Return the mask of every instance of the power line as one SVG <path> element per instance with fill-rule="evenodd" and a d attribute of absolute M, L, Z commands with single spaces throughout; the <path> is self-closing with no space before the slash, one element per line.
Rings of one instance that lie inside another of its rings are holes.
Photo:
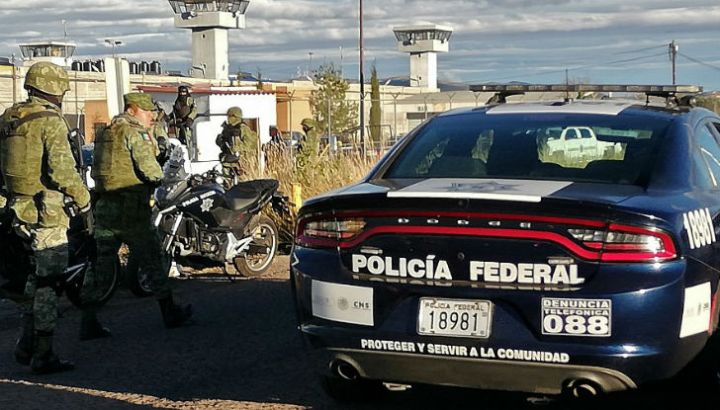
<path fill-rule="evenodd" d="M 680 52 L 678 52 L 679 55 L 691 61 L 716 70 L 720 71 L 720 66 L 718 66 L 699 60 Z"/>
<path fill-rule="evenodd" d="M 572 71 L 594 67 L 598 67 L 624 63 L 636 61 L 644 59 L 653 58 L 666 55 L 666 52 L 647 55 L 630 58 L 610 61 L 599 64 L 596 63 L 576 66 L 567 68 L 567 69 Z M 559 70 L 553 70 L 520 74 L 495 79 L 492 81 L 501 81 L 521 77 L 531 77 L 565 73 L 566 68 Z"/>
<path fill-rule="evenodd" d="M 605 63 L 604 65 L 608 65 L 620 63 L 630 62 L 639 60 L 643 59 L 652 58 L 660 56 L 665 56 L 667 52 L 661 52 L 663 53 L 658 53 L 650 55 L 642 56 L 626 59 L 621 60 L 617 60 Z"/>
<path fill-rule="evenodd" d="M 612 54 L 614 55 L 618 55 L 634 53 L 647 51 L 656 49 L 660 49 L 660 48 L 664 49 L 668 46 L 665 44 L 661 45 L 653 46 L 648 47 L 631 50 L 614 53 Z"/>

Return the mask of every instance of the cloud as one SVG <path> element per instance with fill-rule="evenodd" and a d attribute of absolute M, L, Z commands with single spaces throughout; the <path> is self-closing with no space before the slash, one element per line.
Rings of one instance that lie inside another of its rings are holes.
<path fill-rule="evenodd" d="M 680 79 L 720 89 L 720 53 L 715 46 L 720 10 L 717 0 L 634 0 L 543 0 L 365 0 L 364 5 L 366 54 L 369 61 L 375 63 L 382 77 L 408 75 L 408 56 L 398 51 L 392 27 L 417 23 L 433 23 L 453 26 L 450 53 L 438 55 L 440 78 L 471 82 L 496 80 L 504 78 L 553 81 L 565 74 L 545 73 L 570 67 L 574 76 L 590 77 L 595 81 L 618 81 L 636 78 L 649 82 L 667 82 L 669 63 L 664 48 L 672 39 L 677 41 L 683 53 L 705 63 L 718 65 L 718 70 L 686 60 L 677 61 Z M 17 45 L 23 42 L 63 38 L 65 28 L 70 39 L 77 43 L 80 58 L 96 58 L 111 51 L 104 44 L 104 38 L 119 39 L 125 44 L 117 51 L 134 59 L 160 60 L 168 68 L 186 70 L 190 63 L 190 35 L 188 31 L 174 28 L 172 10 L 166 0 L 76 0 L 70 3 L 53 0 L 25 0 L 5 3 L 0 13 L 0 55 L 18 54 Z M 230 31 L 231 70 L 250 68 L 275 78 L 288 78 L 309 66 L 309 53 L 313 52 L 313 64 L 340 61 L 340 46 L 343 51 L 343 67 L 348 76 L 357 71 L 358 37 L 358 0 L 252 0 L 247 12 L 246 29 Z M 636 58 L 633 62 L 614 62 Z"/>

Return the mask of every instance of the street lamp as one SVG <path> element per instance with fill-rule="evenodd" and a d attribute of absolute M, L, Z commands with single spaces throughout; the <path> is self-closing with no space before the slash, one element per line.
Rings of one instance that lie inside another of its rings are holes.
<path fill-rule="evenodd" d="M 104 39 L 105 43 L 112 47 L 112 53 L 113 59 L 116 55 L 115 50 L 117 46 L 118 47 L 123 45 L 123 42 L 119 40 L 111 39 Z"/>

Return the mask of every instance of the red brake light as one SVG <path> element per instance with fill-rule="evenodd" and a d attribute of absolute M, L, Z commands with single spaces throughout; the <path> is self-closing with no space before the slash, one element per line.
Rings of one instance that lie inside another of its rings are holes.
<path fill-rule="evenodd" d="M 349 240 L 355 237 L 362 232 L 366 224 L 363 218 L 335 218 L 331 219 L 319 219 L 304 221 L 300 223 L 298 227 L 297 238 L 298 242 L 312 246 L 327 247 L 336 247 L 343 241 Z"/>
<path fill-rule="evenodd" d="M 591 229 L 568 229 L 570 234 L 588 248 L 600 251 L 600 261 L 623 262 L 661 261 L 675 258 L 677 256 L 674 244 L 669 234 L 657 230 L 617 224 L 610 224 L 607 230 Z"/>
<path fill-rule="evenodd" d="M 353 248 L 374 235 L 441 235 L 514 239 L 555 243 L 578 257 L 589 261 L 608 262 L 661 262 L 677 258 L 677 250 L 670 233 L 653 228 L 608 223 L 598 220 L 535 215 L 414 211 L 395 212 L 389 211 L 346 211 L 331 215 L 310 216 L 299 220 L 296 241 L 300 246 Z M 388 218 L 389 220 L 367 226 L 367 218 Z M 490 221 L 505 221 L 508 225 L 492 225 Z M 390 222 L 394 219 L 404 220 L 402 224 Z M 436 224 L 447 219 L 448 225 Z"/>

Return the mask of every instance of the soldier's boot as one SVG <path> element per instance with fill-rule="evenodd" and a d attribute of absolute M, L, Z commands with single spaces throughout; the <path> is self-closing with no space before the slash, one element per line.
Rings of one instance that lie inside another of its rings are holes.
<path fill-rule="evenodd" d="M 163 319 L 164 324 L 166 328 L 174 328 L 184 325 L 192 316 L 192 305 L 188 304 L 188 305 L 181 306 L 174 303 L 172 295 L 161 299 L 158 299 Z"/>
<path fill-rule="evenodd" d="M 36 374 L 46 374 L 62 372 L 75 369 L 74 363 L 63 360 L 53 353 L 52 344 L 53 332 L 48 332 L 36 331 L 34 335 L 34 353 L 30 364 L 32 372 Z"/>
<path fill-rule="evenodd" d="M 103 326 L 97 319 L 96 311 L 92 309 L 85 309 L 82 313 L 80 331 L 79 337 L 81 341 L 84 341 L 102 338 L 110 337 L 111 333 L 109 329 Z"/>
<path fill-rule="evenodd" d="M 16 343 L 14 354 L 17 363 L 24 365 L 30 365 L 31 359 L 33 355 L 34 339 L 34 316 L 31 314 L 23 314 L 21 319 L 22 325 L 22 332 Z"/>

